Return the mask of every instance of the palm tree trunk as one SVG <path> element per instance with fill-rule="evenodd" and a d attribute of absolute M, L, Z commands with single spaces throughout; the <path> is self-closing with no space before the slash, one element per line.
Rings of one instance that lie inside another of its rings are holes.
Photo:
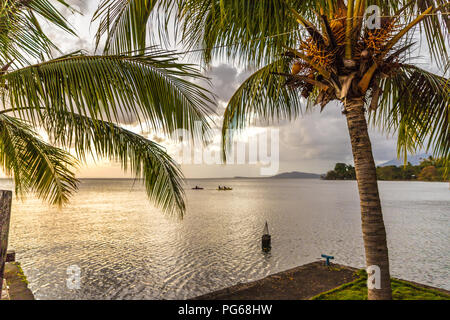
<path fill-rule="evenodd" d="M 392 299 L 392 294 L 390 282 L 390 278 L 388 252 L 386 235 L 378 189 L 375 163 L 372 152 L 371 144 L 368 132 L 364 108 L 363 98 L 345 101 L 345 110 L 352 148 L 360 199 L 362 228 L 366 259 L 366 266 L 378 266 L 380 269 L 380 289 L 374 288 L 368 290 L 368 300 L 388 300 Z"/>

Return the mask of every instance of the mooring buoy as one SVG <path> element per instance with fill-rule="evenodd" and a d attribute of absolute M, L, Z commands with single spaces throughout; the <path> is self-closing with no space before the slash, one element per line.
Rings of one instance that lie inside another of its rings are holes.
<path fill-rule="evenodd" d="M 262 238 L 262 250 L 267 252 L 271 250 L 271 236 L 269 232 L 268 225 L 267 221 L 266 221 Z"/>

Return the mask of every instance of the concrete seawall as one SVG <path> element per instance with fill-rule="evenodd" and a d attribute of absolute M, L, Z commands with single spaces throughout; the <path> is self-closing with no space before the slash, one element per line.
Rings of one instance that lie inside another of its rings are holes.
<path fill-rule="evenodd" d="M 248 283 L 241 283 L 234 286 L 194 298 L 193 300 L 307 300 L 318 294 L 332 289 L 356 279 L 355 272 L 359 269 L 337 264 L 333 264 L 329 267 L 325 266 L 323 261 L 311 263 L 269 276 L 260 280 Z"/>
<path fill-rule="evenodd" d="M 309 263 L 308 264 L 275 274 L 259 280 L 247 283 L 242 283 L 197 297 L 190 300 L 308 300 L 321 293 L 329 291 L 351 282 L 359 277 L 355 274 L 359 269 L 343 265 L 333 264 L 329 266 L 325 266 L 324 261 Z M 434 290 L 445 294 L 450 295 L 448 290 L 433 287 L 417 283 L 410 281 L 406 282 L 421 288 Z"/>

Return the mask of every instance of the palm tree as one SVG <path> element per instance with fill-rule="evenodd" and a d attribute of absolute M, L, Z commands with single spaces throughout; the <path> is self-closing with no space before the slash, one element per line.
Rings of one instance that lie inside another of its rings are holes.
<path fill-rule="evenodd" d="M 174 52 L 163 51 L 154 46 L 137 51 L 116 51 L 113 55 L 107 51 L 100 55 L 88 55 L 82 51 L 63 55 L 42 30 L 40 21 L 44 20 L 70 34 L 75 34 L 59 11 L 47 0 L 7 0 L 0 3 L 0 93 L 2 107 L 0 111 L 0 167 L 6 175 L 13 178 L 17 197 L 22 197 L 27 192 L 34 192 L 38 197 L 58 206 L 66 204 L 79 185 L 74 170 L 91 155 L 95 158 L 105 158 L 120 162 L 124 171 L 131 171 L 137 179 L 142 179 L 149 198 L 166 212 L 182 216 L 185 211 L 184 193 L 182 185 L 182 174 L 178 166 L 160 145 L 120 126 L 125 121 L 133 121 L 168 134 L 176 129 L 189 129 L 193 136 L 201 136 L 208 127 L 209 107 L 213 101 L 209 92 L 190 81 L 205 79 L 198 70 L 191 65 L 178 62 L 178 55 Z M 4 260 L 6 256 L 9 216 L 2 207 L 0 218 L 0 295 L 2 287 Z M 37 129 L 42 129 L 47 133 L 50 143 L 43 140 L 37 133 Z M 71 8 L 64 0 L 55 0 L 61 5 Z M 76 157 L 69 153 L 68 149 L 74 150 Z"/>
<path fill-rule="evenodd" d="M 187 0 L 179 2 L 179 15 L 183 41 L 192 52 L 201 52 L 204 62 L 208 63 L 215 57 L 226 57 L 257 69 L 238 89 L 229 102 L 224 115 L 223 128 L 223 144 L 225 157 L 232 137 L 232 129 L 242 129 L 256 118 L 271 121 L 278 119 L 294 119 L 300 114 L 305 101 L 308 108 L 319 105 L 322 110 L 333 101 L 340 103 L 347 121 L 359 190 L 363 236 L 367 266 L 379 266 L 381 273 L 381 287 L 369 287 L 368 299 L 392 299 L 387 242 L 377 182 L 376 171 L 368 129 L 367 113 L 371 123 L 390 133 L 398 133 L 398 156 L 421 148 L 432 149 L 436 156 L 450 160 L 450 137 L 449 80 L 442 75 L 436 75 L 412 64 L 411 53 L 416 43 L 411 30 L 420 25 L 420 36 L 426 38 L 431 56 L 441 65 L 446 64 L 449 24 L 447 1 L 435 0 L 406 1 L 322 0 L 269 0 L 253 1 Z M 363 17 L 369 5 L 378 5 L 381 10 L 381 28 L 375 29 L 368 28 Z"/>
<path fill-rule="evenodd" d="M 192 80 L 204 79 L 200 72 L 191 65 L 178 62 L 178 55 L 174 52 L 163 51 L 154 46 L 138 51 L 129 51 L 89 55 L 82 51 L 63 55 L 42 30 L 39 22 L 43 20 L 71 34 L 75 34 L 64 17 L 48 0 L 7 0 L 0 3 L 0 92 L 2 107 L 0 111 L 0 165 L 4 172 L 14 179 L 16 195 L 21 196 L 30 191 L 52 204 L 63 205 L 69 201 L 71 195 L 77 190 L 78 182 L 75 175 L 75 168 L 89 156 L 109 159 L 120 162 L 124 171 L 131 171 L 136 178 L 142 179 L 149 197 L 166 212 L 183 214 L 185 209 L 182 174 L 178 166 L 160 145 L 122 127 L 121 123 L 128 121 L 145 124 L 151 129 L 166 133 L 181 128 L 191 130 L 193 135 L 201 135 L 207 126 L 212 98 L 208 91 L 193 83 Z M 51 142 L 44 142 L 37 133 L 37 129 L 45 131 Z M 63 0 L 57 0 L 58 4 L 73 9 Z M 74 151 L 75 156 L 68 152 L 69 148 Z"/>
<path fill-rule="evenodd" d="M 58 10 L 47 0 L 7 0 L 0 3 L 0 93 L 2 107 L 0 111 L 0 167 L 6 175 L 13 178 L 17 197 L 22 197 L 28 192 L 34 192 L 38 197 L 58 206 L 66 204 L 79 185 L 74 172 L 80 162 L 85 162 L 88 155 L 119 161 L 125 171 L 131 171 L 135 177 L 143 181 L 149 198 L 166 212 L 183 215 L 185 208 L 182 174 L 178 166 L 160 145 L 121 127 L 121 123 L 131 119 L 137 123 L 146 124 L 149 128 L 167 133 L 179 128 L 191 130 L 193 136 L 200 135 L 209 127 L 207 121 L 212 98 L 208 91 L 190 81 L 205 78 L 191 65 L 179 63 L 177 54 L 152 47 L 135 52 L 118 52 L 114 54 L 88 55 L 81 50 L 64 56 L 41 29 L 40 21 L 45 20 L 70 34 L 75 34 Z M 0 295 L 2 290 L 4 261 L 6 254 L 9 223 L 9 211 L 0 213 Z M 43 140 L 37 133 L 37 129 L 43 129 L 48 135 L 50 143 Z M 64 0 L 56 0 L 59 4 L 71 8 Z M 69 153 L 68 149 L 74 149 L 76 157 Z M 54 59 L 53 54 L 61 55 Z"/>

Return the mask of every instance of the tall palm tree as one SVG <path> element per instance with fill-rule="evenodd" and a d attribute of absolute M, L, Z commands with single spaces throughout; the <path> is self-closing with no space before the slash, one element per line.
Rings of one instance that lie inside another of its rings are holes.
<path fill-rule="evenodd" d="M 14 179 L 16 194 L 20 196 L 31 190 L 52 204 L 63 205 L 77 189 L 78 181 L 75 175 L 75 168 L 89 156 L 105 158 L 120 162 L 125 171 L 129 171 L 144 182 L 149 198 L 167 212 L 183 215 L 185 208 L 181 170 L 160 145 L 122 127 L 121 122 L 130 121 L 147 125 L 152 129 L 167 133 L 180 128 L 191 130 L 193 135 L 201 135 L 206 128 L 212 98 L 208 91 L 191 81 L 205 78 L 191 65 L 178 62 L 178 55 L 174 52 L 166 52 L 154 46 L 140 50 L 89 55 L 82 51 L 63 55 L 42 30 L 40 22 L 44 20 L 69 34 L 75 34 L 65 18 L 49 0 L 7 0 L 0 3 L 0 93 L 2 107 L 0 111 L 0 164 L 3 172 Z M 37 133 L 37 129 L 46 131 L 50 142 L 43 141 Z M 57 0 L 58 4 L 73 10 L 64 0 Z M 75 150 L 74 156 L 67 149 Z"/>
<path fill-rule="evenodd" d="M 368 299 L 392 299 L 387 242 L 377 182 L 376 171 L 368 129 L 367 114 L 373 124 L 388 132 L 398 132 L 398 156 L 425 147 L 448 161 L 450 157 L 450 137 L 449 80 L 442 75 L 437 75 L 422 69 L 412 63 L 412 52 L 416 41 L 411 30 L 420 25 L 420 36 L 426 38 L 431 56 L 441 65 L 446 63 L 450 24 L 447 1 L 433 0 L 407 1 L 321 0 L 235 0 L 186 0 L 179 3 L 181 25 L 184 43 L 193 51 L 201 50 L 204 62 L 208 63 L 215 57 L 227 57 L 257 69 L 238 89 L 229 102 L 224 115 L 223 128 L 223 143 L 225 157 L 233 129 L 242 129 L 256 118 L 271 121 L 277 119 L 294 119 L 300 114 L 305 101 L 308 107 L 319 106 L 322 110 L 333 101 L 340 102 L 347 121 L 359 190 L 363 236 L 367 266 L 379 266 L 381 273 L 381 287 L 369 287 Z M 378 5 L 381 10 L 381 28 L 375 29 L 368 28 L 363 17 L 369 5 Z"/>

